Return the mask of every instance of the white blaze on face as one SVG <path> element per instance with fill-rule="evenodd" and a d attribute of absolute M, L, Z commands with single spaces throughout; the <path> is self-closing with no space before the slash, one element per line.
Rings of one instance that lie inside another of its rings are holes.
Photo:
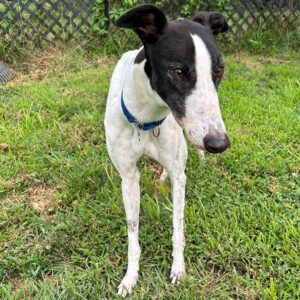
<path fill-rule="evenodd" d="M 226 132 L 225 126 L 221 114 L 219 103 L 218 95 L 212 79 L 211 69 L 212 62 L 210 54 L 203 40 L 197 35 L 191 34 L 195 48 L 195 66 L 197 78 L 196 84 L 191 94 L 186 98 L 185 105 L 185 116 L 179 123 L 184 129 L 191 142 L 197 147 L 204 148 L 203 141 L 204 137 L 210 132 L 221 134 L 225 134 Z"/>

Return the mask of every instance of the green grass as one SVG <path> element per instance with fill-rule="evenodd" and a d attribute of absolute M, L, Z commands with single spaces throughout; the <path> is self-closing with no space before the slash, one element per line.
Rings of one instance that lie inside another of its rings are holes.
<path fill-rule="evenodd" d="M 232 144 L 231 149 L 221 156 L 206 155 L 206 163 L 199 161 L 196 151 L 190 146 L 187 168 L 187 184 L 185 218 L 187 275 L 180 286 L 171 286 L 168 279 L 171 263 L 172 206 L 168 182 L 158 185 L 157 180 L 157 164 L 149 159 L 140 162 L 142 195 L 140 240 L 142 249 L 140 279 L 131 299 L 298 299 L 300 295 L 300 142 L 300 81 L 300 61 L 294 54 L 268 57 L 240 54 L 226 56 L 227 67 L 225 78 L 220 88 L 221 106 Z M 0 299 L 117 299 L 116 288 L 126 270 L 127 229 L 120 191 L 120 179 L 109 160 L 105 145 L 103 118 L 110 77 L 116 58 L 99 57 L 71 49 L 49 49 L 37 55 L 20 68 L 27 71 L 14 82 L 0 88 L 0 198 Z"/>

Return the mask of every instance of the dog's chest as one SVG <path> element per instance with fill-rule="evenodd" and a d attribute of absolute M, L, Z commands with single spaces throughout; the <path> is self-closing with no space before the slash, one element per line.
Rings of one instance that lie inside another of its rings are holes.
<path fill-rule="evenodd" d="M 132 148 L 134 151 L 135 152 L 141 155 L 143 154 L 147 154 L 148 150 L 148 149 L 152 147 L 150 144 L 151 144 L 151 139 L 148 132 L 143 131 L 136 128 L 134 128 L 131 142 Z"/>

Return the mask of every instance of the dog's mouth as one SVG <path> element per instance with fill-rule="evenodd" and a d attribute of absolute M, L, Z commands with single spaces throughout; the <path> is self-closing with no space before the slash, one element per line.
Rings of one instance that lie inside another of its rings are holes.
<path fill-rule="evenodd" d="M 201 145 L 193 145 L 197 150 L 206 151 L 205 147 Z"/>
<path fill-rule="evenodd" d="M 187 137 L 196 149 L 209 152 L 209 153 L 216 154 L 224 152 L 228 148 L 230 147 L 230 142 L 228 137 L 226 131 L 209 130 L 205 130 L 203 126 L 192 126 L 187 123 L 185 119 L 176 119 L 179 125 L 183 128 L 185 133 Z"/>

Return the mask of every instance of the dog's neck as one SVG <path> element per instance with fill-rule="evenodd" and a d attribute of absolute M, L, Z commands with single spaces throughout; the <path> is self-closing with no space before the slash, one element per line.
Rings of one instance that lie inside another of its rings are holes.
<path fill-rule="evenodd" d="M 138 121 L 143 123 L 157 121 L 162 119 L 170 113 L 170 109 L 167 105 L 161 98 L 152 88 L 150 84 L 150 80 L 145 72 L 144 68 L 146 61 L 145 59 L 142 63 L 136 64 L 133 62 L 124 81 L 123 94 L 124 101 L 126 106 L 129 111 Z"/>

